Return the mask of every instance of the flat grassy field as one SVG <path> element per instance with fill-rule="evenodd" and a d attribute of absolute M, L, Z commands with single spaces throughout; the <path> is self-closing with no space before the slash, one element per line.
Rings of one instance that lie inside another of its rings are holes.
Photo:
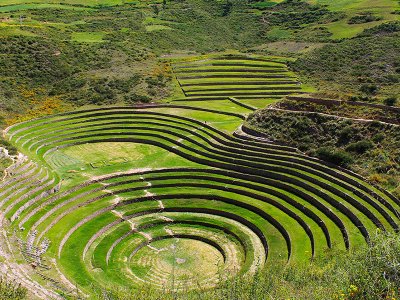
<path fill-rule="evenodd" d="M 186 160 L 168 151 L 158 147 L 143 144 L 121 143 L 98 143 L 94 144 L 86 144 L 74 146 L 54 152 L 48 159 L 49 162 L 65 181 L 66 185 L 72 185 L 95 176 L 111 173 L 131 170 L 136 169 L 169 168 L 178 167 L 195 167 L 196 164 Z"/>

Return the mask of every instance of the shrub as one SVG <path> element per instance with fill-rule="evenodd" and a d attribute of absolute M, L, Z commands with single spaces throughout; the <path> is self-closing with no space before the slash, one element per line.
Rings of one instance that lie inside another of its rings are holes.
<path fill-rule="evenodd" d="M 350 126 L 346 126 L 346 127 L 342 129 L 339 133 L 339 140 L 344 143 L 349 141 L 354 132 L 354 129 Z"/>
<path fill-rule="evenodd" d="M 370 13 L 367 13 L 363 14 L 354 16 L 348 20 L 348 24 L 360 24 L 365 23 L 382 20 L 382 17 L 378 16 L 375 16 Z"/>
<path fill-rule="evenodd" d="M 353 157 L 347 152 L 339 149 L 336 149 L 332 147 L 321 147 L 316 150 L 316 153 L 319 158 L 326 161 L 336 164 L 340 166 L 346 166 L 350 165 L 353 161 Z"/>
<path fill-rule="evenodd" d="M 149 103 L 151 100 L 151 98 L 147 96 L 143 95 L 138 95 L 140 94 L 131 93 L 133 94 L 126 95 L 124 98 L 125 102 L 129 103 L 127 104 L 145 103 Z"/>
<path fill-rule="evenodd" d="M 349 144 L 346 148 L 347 151 L 355 152 L 360 154 L 364 153 L 368 150 L 372 148 L 374 146 L 372 142 L 367 140 L 362 140 L 357 142 Z"/>
<path fill-rule="evenodd" d="M 372 139 L 375 143 L 379 143 L 381 142 L 385 139 L 385 135 L 383 133 L 379 133 L 375 135 L 374 135 Z"/>
<path fill-rule="evenodd" d="M 384 100 L 384 104 L 388 106 L 394 106 L 397 102 L 397 98 L 394 96 L 390 97 L 389 97 L 385 99 Z"/>
<path fill-rule="evenodd" d="M 360 87 L 360 91 L 366 94 L 372 95 L 377 93 L 378 89 L 378 86 L 377 86 L 373 84 L 364 84 Z"/>
<path fill-rule="evenodd" d="M 13 300 L 26 299 L 27 294 L 27 290 L 19 284 L 15 282 L 6 279 L 2 277 L 0 277 L 0 299 L 5 300 Z"/>
<path fill-rule="evenodd" d="M 359 36 L 365 36 L 380 35 L 391 34 L 395 32 L 399 32 L 400 30 L 400 23 L 399 21 L 395 21 L 395 22 L 384 23 L 375 27 L 368 29 L 364 30 Z"/>
<path fill-rule="evenodd" d="M 3 147 L 7 149 L 9 153 L 9 155 L 17 155 L 18 153 L 18 152 L 17 148 L 12 145 L 7 141 L 0 138 L 0 147 Z"/>

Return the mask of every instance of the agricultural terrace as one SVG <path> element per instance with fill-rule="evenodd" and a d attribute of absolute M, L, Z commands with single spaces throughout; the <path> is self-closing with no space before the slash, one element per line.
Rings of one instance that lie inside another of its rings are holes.
<path fill-rule="evenodd" d="M 221 55 L 209 55 L 201 57 L 192 57 L 185 59 L 177 59 L 172 62 L 173 71 L 180 87 L 185 97 L 181 99 L 175 99 L 174 102 L 179 102 L 183 101 L 195 105 L 195 101 L 209 101 L 214 100 L 225 101 L 228 99 L 234 103 L 249 109 L 254 109 L 254 107 L 264 107 L 268 104 L 288 95 L 295 94 L 300 94 L 306 90 L 302 87 L 294 73 L 289 71 L 284 58 L 276 57 L 248 56 L 232 53 Z"/>
<path fill-rule="evenodd" d="M 166 289 L 209 288 L 236 274 L 250 274 L 264 266 L 306 263 L 329 248 L 352 249 L 367 242 L 371 233 L 376 230 L 398 230 L 400 201 L 389 193 L 365 181 L 361 176 L 307 156 L 290 147 L 274 144 L 241 126 L 245 118 L 252 110 L 248 101 L 265 103 L 284 95 L 301 92 L 294 75 L 289 73 L 283 64 L 272 58 L 237 57 L 232 56 L 173 63 L 177 79 L 187 98 L 167 104 L 92 108 L 54 115 L 17 124 L 8 128 L 5 137 L 24 154 L 8 171 L 8 176 L 1 185 L 0 206 L 4 214 L 2 221 L 16 230 L 24 258 L 35 265 L 39 282 L 51 283 L 52 287 L 65 293 L 73 293 L 77 287 L 85 294 L 90 294 L 93 287 L 136 287 L 144 283 Z"/>

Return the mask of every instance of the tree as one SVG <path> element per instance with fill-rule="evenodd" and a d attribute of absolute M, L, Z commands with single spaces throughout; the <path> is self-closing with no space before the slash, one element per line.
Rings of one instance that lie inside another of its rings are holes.
<path fill-rule="evenodd" d="M 159 12 L 159 8 L 158 5 L 152 5 L 152 8 L 155 15 L 158 16 Z"/>
<path fill-rule="evenodd" d="M 394 96 L 390 97 L 389 97 L 385 99 L 384 100 L 384 104 L 388 106 L 394 106 L 397 102 L 397 98 Z"/>
<path fill-rule="evenodd" d="M 226 0 L 226 1 L 222 6 L 222 16 L 226 16 L 230 14 L 233 6 L 233 4 L 230 0 Z"/>
<path fill-rule="evenodd" d="M 360 91 L 364 93 L 369 95 L 373 95 L 377 93 L 378 89 L 378 86 L 377 86 L 373 84 L 364 84 L 360 87 Z"/>

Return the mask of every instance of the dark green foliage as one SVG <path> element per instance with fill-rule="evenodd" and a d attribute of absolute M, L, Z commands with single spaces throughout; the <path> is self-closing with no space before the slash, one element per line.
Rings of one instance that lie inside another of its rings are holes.
<path fill-rule="evenodd" d="M 393 96 L 391 97 L 385 98 L 384 100 L 384 104 L 389 106 L 393 106 L 396 105 L 397 101 L 397 97 Z"/>
<path fill-rule="evenodd" d="M 382 142 L 385 138 L 385 134 L 383 133 L 378 133 L 372 137 L 373 142 L 378 143 Z"/>
<path fill-rule="evenodd" d="M 382 20 L 382 17 L 376 16 L 370 13 L 365 13 L 363 14 L 357 15 L 352 17 L 348 20 L 348 24 L 358 24 L 372 22 Z"/>
<path fill-rule="evenodd" d="M 353 128 L 351 126 L 347 126 L 345 127 L 339 131 L 339 139 L 340 143 L 346 143 L 351 139 L 354 132 Z"/>
<path fill-rule="evenodd" d="M 293 29 L 297 29 L 302 27 L 307 24 L 317 23 L 321 24 L 329 22 L 340 19 L 343 15 L 338 13 L 334 13 L 328 10 L 326 7 L 318 5 L 311 5 L 307 3 L 300 0 L 289 0 L 280 3 L 273 7 L 266 13 L 265 18 L 269 24 Z"/>
<path fill-rule="evenodd" d="M 393 31 L 398 27 L 398 23 L 391 23 L 384 26 L 379 26 L 367 34 L 351 39 L 345 40 L 339 43 L 327 45 L 319 49 L 309 52 L 292 64 L 294 70 L 300 72 L 314 83 L 317 83 L 325 89 L 335 91 L 340 85 L 340 89 L 344 91 L 357 93 L 366 96 L 389 93 L 393 94 L 400 93 L 400 86 L 396 83 L 399 79 L 400 64 L 398 53 L 400 53 L 400 39 L 399 34 Z M 388 32 L 385 34 L 379 34 L 379 32 Z"/>
<path fill-rule="evenodd" d="M 152 7 L 154 15 L 157 16 L 158 16 L 158 15 L 160 11 L 159 7 L 157 6 L 159 5 L 154 5 L 150 6 Z"/>
<path fill-rule="evenodd" d="M 222 11 L 221 16 L 228 16 L 231 12 L 233 7 L 233 3 L 229 0 L 226 0 L 222 5 Z"/>
<path fill-rule="evenodd" d="M 151 100 L 151 98 L 147 96 L 143 95 L 139 95 L 134 93 L 130 94 L 129 94 L 124 97 L 125 102 L 129 104 L 142 103 L 149 103 Z"/>
<path fill-rule="evenodd" d="M 49 84 L 66 77 L 75 72 L 73 65 L 66 62 L 64 55 L 55 55 L 59 49 L 55 44 L 49 43 L 39 39 L 31 38 L 10 37 L 0 43 L 0 76 L 7 76 L 11 74 L 19 80 L 23 80 L 23 78 L 32 78 L 39 84 Z"/>
<path fill-rule="evenodd" d="M 298 148 L 302 151 L 325 160 L 342 166 L 346 166 L 366 176 L 376 173 L 394 176 L 400 175 L 400 132 L 397 127 L 379 122 L 364 122 L 313 113 L 294 113 L 287 111 L 278 111 L 265 109 L 252 114 L 247 121 L 248 125 L 267 134 L 269 138 L 281 143 L 285 143 Z"/>
<path fill-rule="evenodd" d="M 362 140 L 354 143 L 350 143 L 346 148 L 347 151 L 354 152 L 361 154 L 373 148 L 374 146 L 372 142 L 367 140 Z"/>
<path fill-rule="evenodd" d="M 372 36 L 379 36 L 391 34 L 396 32 L 400 32 L 400 21 L 398 21 L 394 22 L 384 23 L 375 27 L 364 30 L 360 35 L 359 33 L 359 37 Z"/>
<path fill-rule="evenodd" d="M 353 161 L 353 159 L 351 155 L 345 151 L 339 149 L 339 150 L 333 147 L 321 147 L 316 150 L 316 155 L 321 159 L 335 164 L 341 166 L 349 166 Z"/>
<path fill-rule="evenodd" d="M 378 91 L 378 87 L 376 85 L 372 84 L 363 84 L 362 86 L 361 84 L 360 91 L 363 93 L 370 95 L 375 95 L 377 92 Z"/>
<path fill-rule="evenodd" d="M 0 138 L 0 147 L 6 148 L 8 151 L 9 155 L 17 155 L 18 153 L 18 151 L 16 147 L 11 144 L 6 140 L 5 140 L 2 138 Z"/>
<path fill-rule="evenodd" d="M 0 299 L 5 300 L 19 300 L 26 299 L 27 294 L 27 290 L 19 284 L 12 281 L 7 280 L 3 277 L 0 277 Z"/>

